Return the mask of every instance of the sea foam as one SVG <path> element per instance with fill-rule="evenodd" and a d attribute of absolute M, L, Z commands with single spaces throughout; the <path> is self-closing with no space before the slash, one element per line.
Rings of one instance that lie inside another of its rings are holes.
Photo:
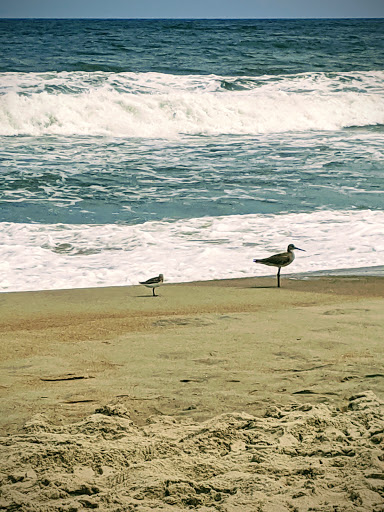
<path fill-rule="evenodd" d="M 17 291 L 107 286 L 134 285 L 144 279 L 163 272 L 167 283 L 266 275 L 274 273 L 274 269 L 253 263 L 253 258 L 259 258 L 285 250 L 289 243 L 294 243 L 307 251 L 298 253 L 292 265 L 284 269 L 284 274 L 332 269 L 370 267 L 382 264 L 384 248 L 382 229 L 384 222 L 384 211 L 319 211 L 311 213 L 303 213 L 271 215 L 236 215 L 221 217 L 207 217 L 165 222 L 151 222 L 135 225 L 56 225 L 0 223 L 0 231 L 3 242 L 0 248 L 0 291 Z"/>
<path fill-rule="evenodd" d="M 315 130 L 337 130 L 345 127 L 384 124 L 384 72 L 375 72 L 335 74 L 311 73 L 297 75 L 248 77 L 182 76 L 153 73 L 56 73 L 26 74 L 12 73 L 2 74 L 0 92 L 0 135 L 85 135 L 125 137 L 172 138 L 181 135 L 260 134 Z"/>

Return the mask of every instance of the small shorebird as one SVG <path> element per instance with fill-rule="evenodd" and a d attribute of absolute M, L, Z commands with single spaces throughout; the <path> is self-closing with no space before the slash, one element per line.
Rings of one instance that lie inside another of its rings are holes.
<path fill-rule="evenodd" d="M 139 283 L 149 288 L 152 288 L 153 294 L 153 296 L 156 296 L 155 292 L 155 288 L 160 286 L 163 282 L 164 281 L 164 277 L 163 274 L 159 274 L 159 276 L 148 279 L 147 281 L 141 282 Z"/>
<path fill-rule="evenodd" d="M 270 266 L 278 267 L 277 278 L 277 286 L 280 287 L 280 272 L 281 268 L 289 265 L 294 260 L 295 256 L 293 252 L 294 250 L 298 250 L 305 251 L 296 247 L 292 244 L 289 244 L 286 252 L 281 253 L 273 255 L 267 258 L 261 259 L 256 259 L 252 260 L 256 263 L 259 263 Z"/>

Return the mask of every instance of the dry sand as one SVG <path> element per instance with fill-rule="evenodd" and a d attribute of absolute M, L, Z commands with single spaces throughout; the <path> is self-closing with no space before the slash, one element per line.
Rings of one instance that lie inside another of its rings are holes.
<path fill-rule="evenodd" d="M 305 280 L 282 279 L 282 289 L 276 289 L 274 279 L 247 279 L 162 286 L 156 299 L 145 287 L 131 287 L 4 294 L 0 296 L 1 366 L 1 415 L 0 510 L 16 511 L 73 512 L 92 508 L 110 512 L 162 510 L 273 511 L 384 512 L 384 416 L 383 311 L 384 279 L 376 277 L 334 277 Z"/>

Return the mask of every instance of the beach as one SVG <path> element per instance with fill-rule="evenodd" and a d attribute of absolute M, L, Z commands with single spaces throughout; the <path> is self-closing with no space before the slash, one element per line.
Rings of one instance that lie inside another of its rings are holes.
<path fill-rule="evenodd" d="M 164 284 L 153 298 L 151 290 L 141 286 L 7 293 L 0 295 L 2 352 L 1 357 L 1 473 L 3 493 L 0 502 L 1 510 L 46 511 L 97 509 L 108 511 L 127 510 L 173 510 L 278 511 L 383 511 L 383 432 L 384 366 L 382 346 L 384 278 L 368 276 L 334 276 L 300 279 L 282 275 L 282 288 L 277 289 L 275 277 Z"/>

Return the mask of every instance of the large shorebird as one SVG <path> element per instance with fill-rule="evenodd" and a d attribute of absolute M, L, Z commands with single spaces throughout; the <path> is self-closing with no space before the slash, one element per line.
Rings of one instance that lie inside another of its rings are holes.
<path fill-rule="evenodd" d="M 305 251 L 296 247 L 292 244 L 289 244 L 286 252 L 281 253 L 273 255 L 267 258 L 261 259 L 256 259 L 252 260 L 256 263 L 259 263 L 270 266 L 278 267 L 277 278 L 277 286 L 280 287 L 280 272 L 281 268 L 289 265 L 294 260 L 295 256 L 293 251 L 298 250 Z"/>
<path fill-rule="evenodd" d="M 160 286 L 163 282 L 164 281 L 164 277 L 163 274 L 159 274 L 159 276 L 152 278 L 148 279 L 147 281 L 141 282 L 139 283 L 149 288 L 152 288 L 153 294 L 153 296 L 156 296 L 155 292 L 155 288 Z"/>

